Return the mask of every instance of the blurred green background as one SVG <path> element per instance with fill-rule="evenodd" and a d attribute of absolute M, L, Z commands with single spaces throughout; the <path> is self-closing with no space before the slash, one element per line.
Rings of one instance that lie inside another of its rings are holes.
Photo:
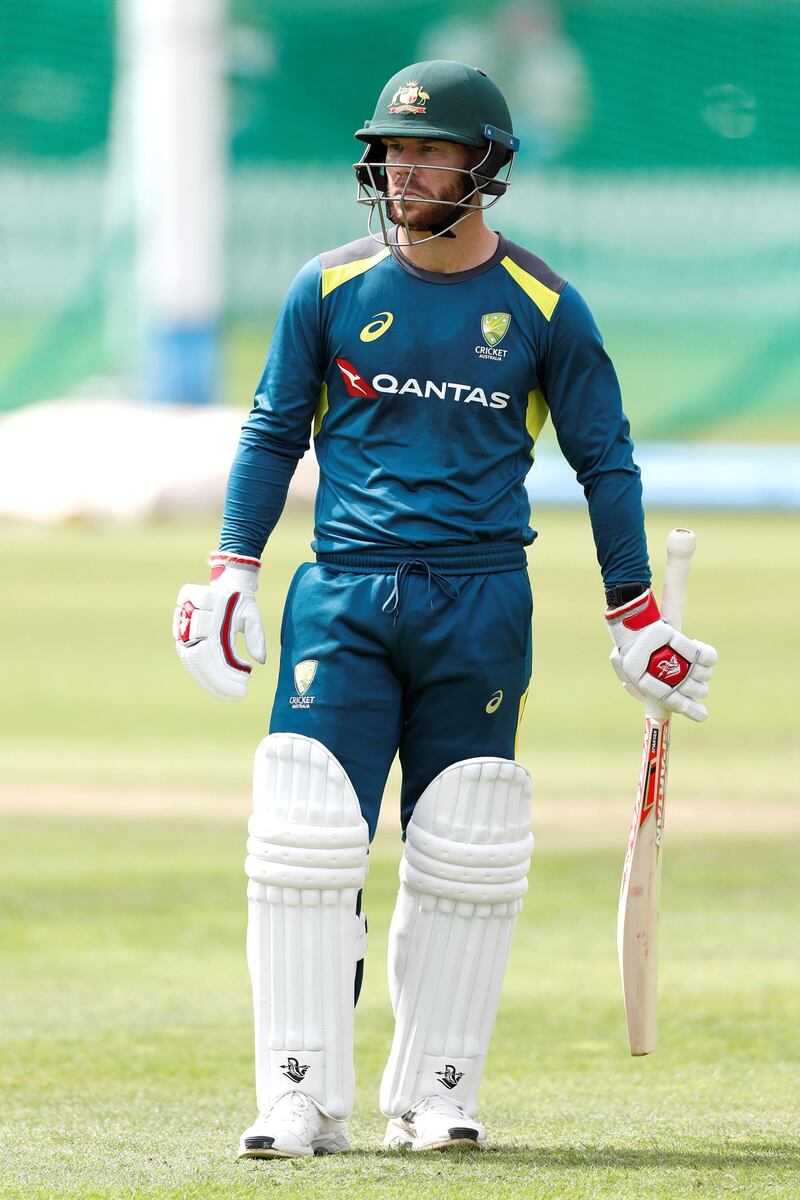
<path fill-rule="evenodd" d="M 223 45 L 228 146 L 224 396 L 247 405 L 258 378 L 278 305 L 293 274 L 308 257 L 363 233 L 350 164 L 359 151 L 351 133 L 371 112 L 381 85 L 401 64 L 427 57 L 454 57 L 483 65 L 506 91 L 522 143 L 512 189 L 492 216 L 503 232 L 527 245 L 577 285 L 590 302 L 622 379 L 626 403 L 639 438 L 796 439 L 800 430 L 797 399 L 800 383 L 800 152 L 795 121 L 800 102 L 800 5 L 793 0 L 435 0 L 408 0 L 399 12 L 358 0 L 228 1 Z M 0 11 L 0 388 L 0 408 L 62 394 L 97 378 L 126 378 L 134 370 L 136 351 L 129 302 L 135 255 L 116 87 L 121 49 L 112 0 L 30 0 Z"/>

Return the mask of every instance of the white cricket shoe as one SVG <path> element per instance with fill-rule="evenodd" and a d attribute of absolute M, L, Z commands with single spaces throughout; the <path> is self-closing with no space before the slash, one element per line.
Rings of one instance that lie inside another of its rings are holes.
<path fill-rule="evenodd" d="M 311 1098 L 299 1091 L 288 1091 L 277 1098 L 241 1136 L 238 1153 L 239 1158 L 301 1157 L 332 1154 L 350 1150 L 345 1122 L 326 1116 Z"/>
<path fill-rule="evenodd" d="M 392 1149 L 410 1148 L 415 1151 L 459 1149 L 464 1150 L 481 1150 L 487 1147 L 488 1140 L 485 1128 L 465 1115 L 462 1106 L 443 1096 L 431 1096 L 419 1100 L 404 1115 L 389 1120 L 383 1144 Z"/>

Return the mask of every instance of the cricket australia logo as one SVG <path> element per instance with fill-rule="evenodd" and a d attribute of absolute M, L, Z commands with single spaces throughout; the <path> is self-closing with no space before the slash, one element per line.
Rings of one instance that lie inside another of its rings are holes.
<path fill-rule="evenodd" d="M 315 677 L 318 666 L 318 660 L 303 660 L 295 665 L 294 672 L 294 679 L 296 695 L 290 697 L 290 705 L 294 708 L 309 708 L 315 699 L 307 693 Z"/>
<path fill-rule="evenodd" d="M 302 1082 L 307 1072 L 310 1068 L 310 1064 L 299 1064 L 299 1060 L 294 1057 L 288 1057 L 286 1063 L 281 1065 L 281 1069 L 285 1076 L 295 1083 Z"/>
<path fill-rule="evenodd" d="M 422 89 L 420 83 L 414 79 L 407 82 L 395 92 L 388 107 L 389 114 L 395 114 L 405 112 L 423 115 L 426 111 L 426 103 L 430 99 L 430 95 Z"/>
<path fill-rule="evenodd" d="M 511 315 L 507 313 L 498 312 L 481 315 L 481 332 L 485 345 L 479 344 L 475 346 L 475 351 L 478 356 L 486 361 L 502 361 L 508 353 L 506 349 L 496 349 L 507 333 L 511 322 Z"/>
<path fill-rule="evenodd" d="M 444 1071 L 436 1072 L 437 1077 L 441 1080 L 442 1084 L 450 1090 L 455 1088 L 463 1076 L 464 1072 L 457 1072 L 453 1064 L 446 1064 Z"/>

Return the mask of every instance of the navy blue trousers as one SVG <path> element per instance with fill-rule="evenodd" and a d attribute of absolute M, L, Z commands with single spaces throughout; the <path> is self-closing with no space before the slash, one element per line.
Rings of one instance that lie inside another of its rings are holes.
<path fill-rule="evenodd" d="M 404 829 L 420 795 L 437 774 L 460 759 L 489 756 L 514 759 L 516 734 L 530 679 L 532 658 L 530 585 L 525 567 L 452 574 L 438 564 L 435 571 L 424 561 L 409 561 L 376 569 L 353 568 L 321 562 L 301 564 L 293 579 L 286 601 L 281 634 L 281 664 L 269 731 L 299 733 L 319 740 L 341 762 L 354 787 L 373 838 L 386 779 L 396 752 L 402 768 L 401 818 Z"/>

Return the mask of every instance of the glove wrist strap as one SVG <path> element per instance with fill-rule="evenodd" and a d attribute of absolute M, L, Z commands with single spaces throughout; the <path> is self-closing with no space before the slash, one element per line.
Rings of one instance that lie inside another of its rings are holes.
<path fill-rule="evenodd" d="M 616 609 L 629 603 L 649 590 L 650 584 L 644 581 L 636 581 L 612 586 L 605 589 L 606 604 L 608 609 Z"/>
<path fill-rule="evenodd" d="M 623 625 L 627 631 L 636 632 L 661 619 L 657 601 L 649 588 L 626 603 L 616 608 L 606 609 L 605 617 L 614 637 L 613 629 Z"/>
<path fill-rule="evenodd" d="M 254 557 L 221 551 L 213 551 L 209 557 L 211 586 L 213 590 L 222 592 L 243 591 L 255 594 L 258 587 L 260 560 Z"/>

